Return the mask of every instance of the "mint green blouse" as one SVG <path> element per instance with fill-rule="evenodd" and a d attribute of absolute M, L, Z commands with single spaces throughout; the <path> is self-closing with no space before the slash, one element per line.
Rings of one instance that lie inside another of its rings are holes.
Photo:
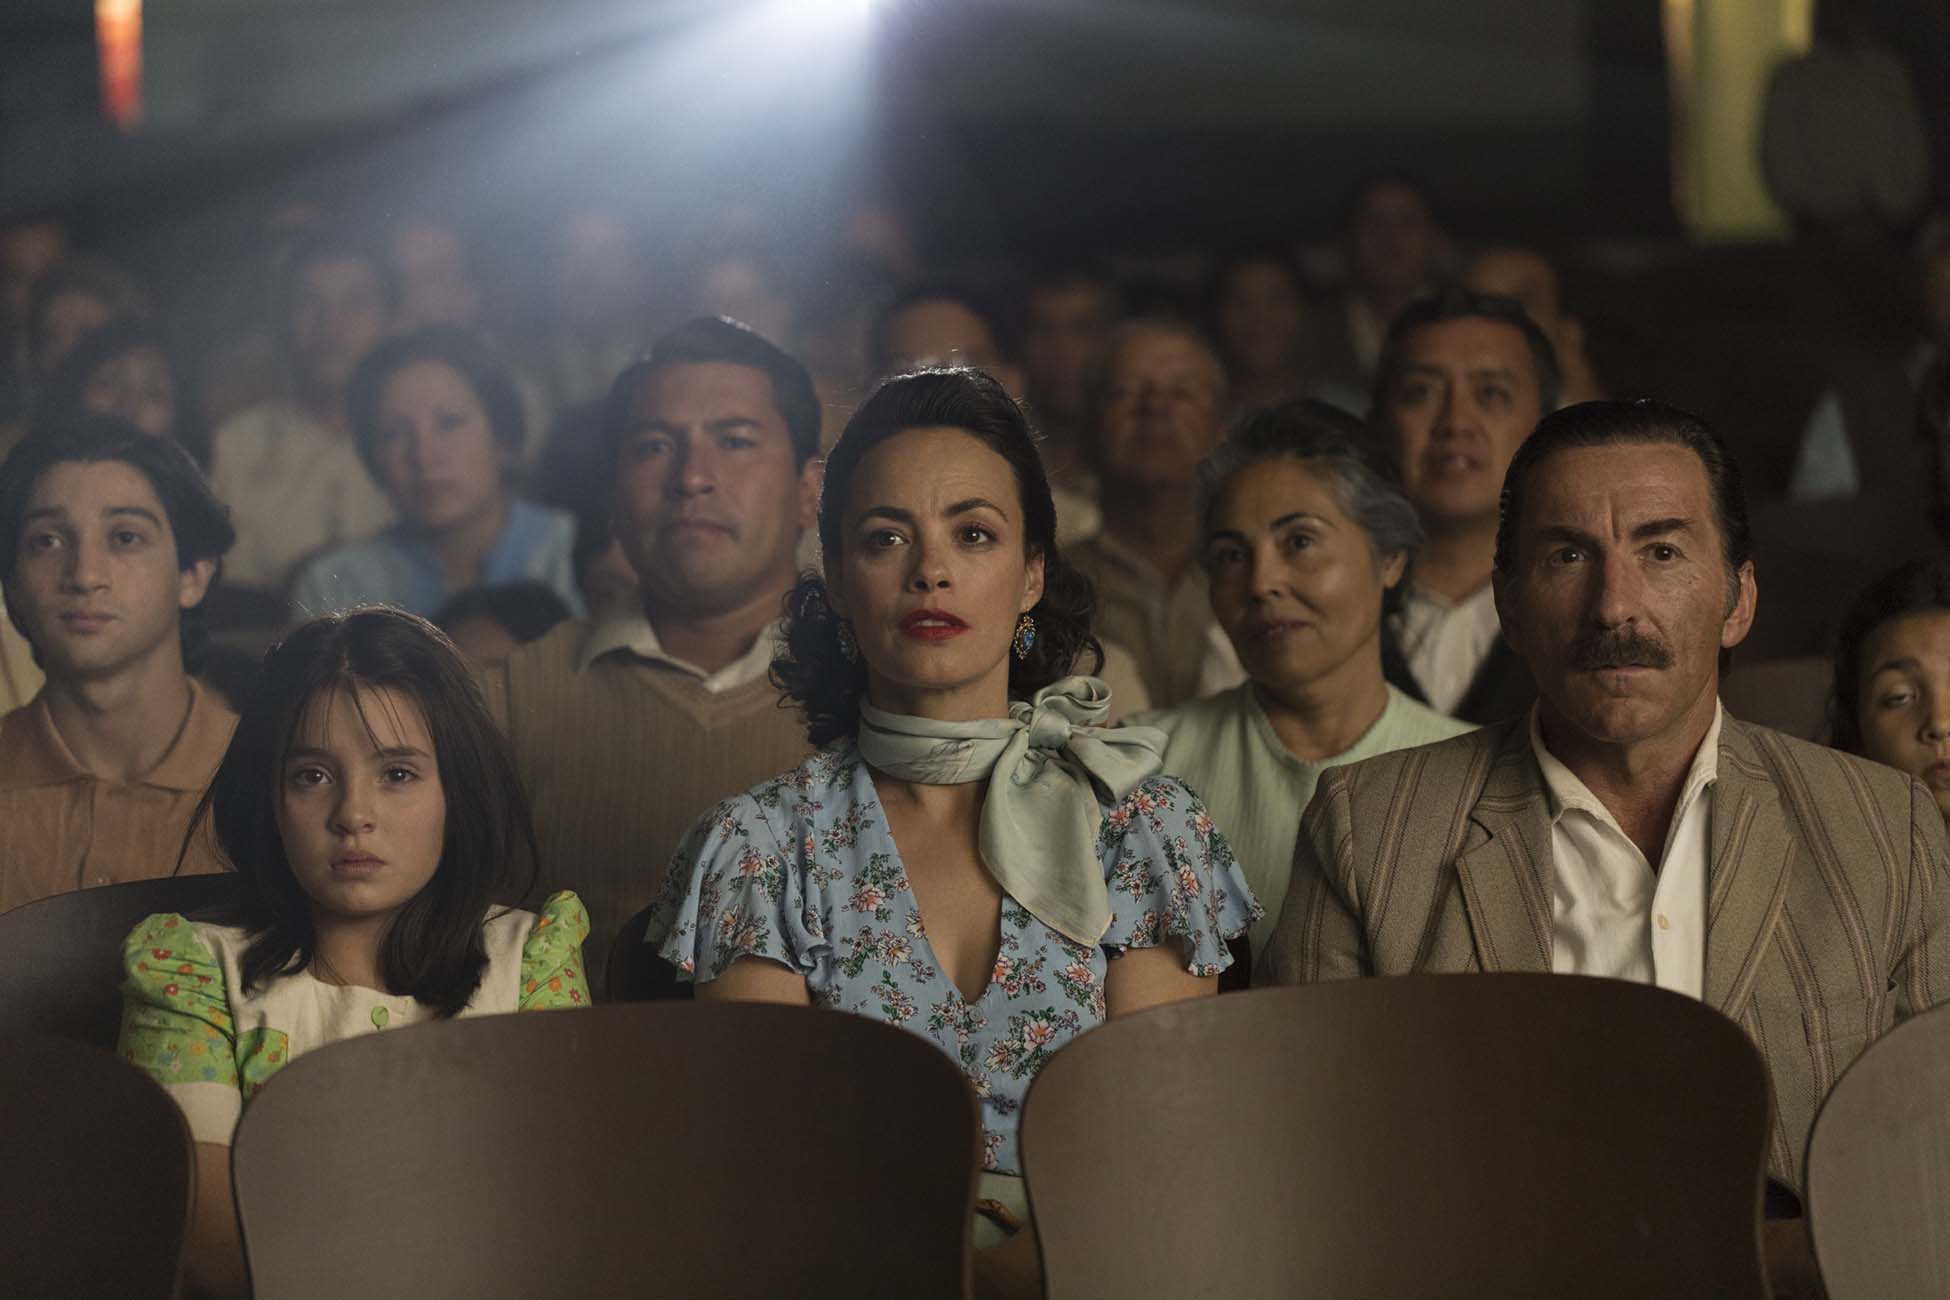
<path fill-rule="evenodd" d="M 1264 952 L 1278 921 L 1288 886 L 1300 819 L 1324 770 L 1388 752 L 1437 742 L 1474 728 L 1418 703 L 1390 685 L 1382 716 L 1346 752 L 1315 761 L 1299 759 L 1281 742 L 1249 682 L 1238 687 L 1173 708 L 1130 717 L 1126 724 L 1158 727 L 1169 735 L 1162 771 L 1182 780 L 1201 795 L 1215 823 L 1231 845 L 1245 879 L 1264 910 L 1249 932 L 1255 963 Z"/>

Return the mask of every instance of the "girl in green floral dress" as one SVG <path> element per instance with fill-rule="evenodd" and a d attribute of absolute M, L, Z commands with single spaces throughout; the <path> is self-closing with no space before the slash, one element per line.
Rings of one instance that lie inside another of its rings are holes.
<path fill-rule="evenodd" d="M 548 898 L 539 915 L 494 904 L 532 889 L 537 855 L 526 800 L 502 741 L 455 649 L 430 623 L 397 610 L 370 608 L 312 621 L 271 652 L 195 821 L 207 815 L 224 855 L 243 881 L 234 913 L 213 922 L 164 913 L 141 921 L 126 942 L 122 1055 L 161 1083 L 181 1105 L 197 1145 L 198 1187 L 185 1271 L 192 1294 L 241 1295 L 246 1291 L 228 1168 L 231 1133 L 245 1104 L 293 1056 L 340 1039 L 441 1018 L 588 1005 L 579 947 L 589 928 L 580 900 L 566 891 Z"/>

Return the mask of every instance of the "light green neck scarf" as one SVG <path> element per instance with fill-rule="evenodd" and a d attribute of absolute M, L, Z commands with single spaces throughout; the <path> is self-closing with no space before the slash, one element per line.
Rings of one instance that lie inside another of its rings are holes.
<path fill-rule="evenodd" d="M 1109 927 L 1111 910 L 1097 847 L 1101 818 L 1097 788 L 1120 800 L 1160 766 L 1167 737 L 1156 728 L 1106 728 L 1110 691 L 1095 677 L 1071 676 L 1039 691 L 1030 702 L 1011 702 L 1009 718 L 953 722 L 890 714 L 862 701 L 858 743 L 859 754 L 872 767 L 900 779 L 936 786 L 988 780 L 977 840 L 983 863 L 1002 888 L 1036 919 L 1076 942 L 1095 946 Z"/>

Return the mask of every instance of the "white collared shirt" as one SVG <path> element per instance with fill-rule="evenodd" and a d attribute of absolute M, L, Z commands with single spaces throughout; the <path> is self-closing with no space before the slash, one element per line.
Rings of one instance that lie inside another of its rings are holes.
<path fill-rule="evenodd" d="M 1396 639 L 1410 670 L 1426 696 L 1431 708 L 1453 715 L 1500 636 L 1500 625 L 1490 584 L 1457 602 L 1410 585 L 1404 594 L 1395 622 Z"/>
<path fill-rule="evenodd" d="M 739 658 L 713 673 L 665 652 L 651 623 L 641 611 L 633 608 L 608 616 L 594 628 L 581 654 L 578 670 L 586 670 L 594 661 L 610 654 L 622 652 L 694 676 L 708 693 L 719 694 L 763 678 L 768 673 L 783 634 L 780 623 L 770 624 L 756 637 L 752 646 Z"/>
<path fill-rule="evenodd" d="M 1694 756 L 1668 830 L 1657 872 L 1596 796 L 1546 748 L 1535 708 L 1530 721 L 1530 739 L 1546 785 L 1551 817 L 1551 847 L 1553 864 L 1553 972 L 1616 978 L 1654 985 L 1695 998 L 1703 996 L 1705 924 L 1712 798 L 1724 710 L 1716 703 L 1715 718 Z"/>

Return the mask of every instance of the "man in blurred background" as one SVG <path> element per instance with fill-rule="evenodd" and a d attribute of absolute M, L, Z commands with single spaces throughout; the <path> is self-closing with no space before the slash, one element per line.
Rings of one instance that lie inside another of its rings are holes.
<path fill-rule="evenodd" d="M 1479 293 L 1515 299 L 1552 342 L 1562 378 L 1558 404 L 1564 406 L 1608 396 L 1587 354 L 1584 323 L 1565 309 L 1560 276 L 1551 262 L 1534 249 L 1512 245 L 1484 249 L 1470 260 L 1460 281 L 1468 288 Z"/>
<path fill-rule="evenodd" d="M 362 463 L 348 424 L 347 389 L 356 365 L 387 330 L 394 304 L 392 282 L 379 255 L 342 233 L 324 232 L 302 238 L 288 256 L 281 282 L 282 322 L 293 385 L 290 397 L 247 408 L 217 428 L 212 437 L 212 485 L 233 511 L 239 541 L 226 573 L 236 582 L 280 590 L 300 561 L 329 545 L 368 536 L 392 521 L 393 509 Z"/>
<path fill-rule="evenodd" d="M 1207 672 L 1206 660 L 1220 645 L 1198 556 L 1202 543 L 1195 510 L 1197 466 L 1223 434 L 1227 391 L 1225 370 L 1209 344 L 1189 325 L 1165 319 L 1144 319 L 1123 324 L 1111 334 L 1098 397 L 1102 531 L 1068 551 L 1070 557 L 1097 585 L 1097 631 L 1133 653 L 1152 706 L 1171 707 L 1200 693 L 1235 685 L 1244 678 L 1235 658 L 1219 672 Z"/>
<path fill-rule="evenodd" d="M 1342 246 L 1347 280 L 1341 299 L 1323 314 L 1317 363 L 1313 368 L 1321 383 L 1362 393 L 1370 390 L 1385 336 L 1397 312 L 1435 286 L 1448 245 L 1426 187 L 1408 176 L 1389 174 L 1370 178 L 1358 186 L 1342 220 Z"/>
<path fill-rule="evenodd" d="M 1398 316 L 1382 352 L 1371 421 L 1398 459 L 1406 494 L 1418 511 L 1426 534 L 1390 629 L 1393 653 L 1385 655 L 1391 683 L 1435 708 L 1465 721 L 1488 723 L 1521 712 L 1535 696 L 1526 668 L 1502 638 L 1491 588 L 1499 503 L 1505 471 L 1519 446 L 1557 401 L 1558 375 L 1551 343 L 1515 302 L 1458 289 L 1413 304 Z"/>

